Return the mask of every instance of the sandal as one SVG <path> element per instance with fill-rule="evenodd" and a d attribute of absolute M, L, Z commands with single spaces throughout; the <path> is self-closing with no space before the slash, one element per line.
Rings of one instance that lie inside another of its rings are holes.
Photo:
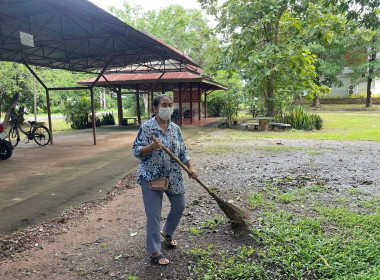
<path fill-rule="evenodd" d="M 163 231 L 160 232 L 163 238 L 164 238 L 166 242 L 169 246 L 169 248 L 176 248 L 177 244 L 175 240 L 172 239 L 170 235 L 167 234 Z"/>
<path fill-rule="evenodd" d="M 160 265 L 165 266 L 163 265 L 168 265 L 170 262 L 168 259 L 167 262 L 160 262 L 160 260 L 165 259 L 167 259 L 164 254 L 161 254 L 155 257 L 152 257 L 151 255 L 151 261 L 153 264 Z"/>

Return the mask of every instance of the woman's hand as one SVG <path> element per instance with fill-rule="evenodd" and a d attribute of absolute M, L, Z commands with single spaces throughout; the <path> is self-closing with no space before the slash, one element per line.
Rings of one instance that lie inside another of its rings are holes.
<path fill-rule="evenodd" d="M 198 175 L 193 168 L 190 160 L 188 160 L 185 164 L 188 169 L 191 173 L 188 173 L 189 178 L 196 179 L 198 178 Z"/>
<path fill-rule="evenodd" d="M 155 138 L 157 139 L 150 144 L 152 148 L 152 150 L 156 150 L 157 151 L 162 149 L 161 139 L 159 138 Z"/>
<path fill-rule="evenodd" d="M 192 172 L 188 174 L 189 178 L 193 179 L 197 179 L 198 177 L 198 175 L 195 170 L 191 168 L 190 170 L 189 168 L 189 171 Z"/>
<path fill-rule="evenodd" d="M 141 148 L 140 153 L 141 156 L 146 156 L 150 154 L 154 151 L 156 150 L 157 151 L 162 149 L 161 139 L 159 138 L 157 138 L 156 141 L 154 141 L 150 144 Z"/>

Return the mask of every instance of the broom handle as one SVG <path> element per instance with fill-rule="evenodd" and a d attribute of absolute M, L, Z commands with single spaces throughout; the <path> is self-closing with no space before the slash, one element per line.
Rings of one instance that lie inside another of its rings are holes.
<path fill-rule="evenodd" d="M 175 156 L 175 155 L 163 145 L 162 144 L 162 149 L 173 159 L 190 175 L 193 173 Z M 213 196 L 215 195 L 202 181 L 197 178 L 195 180 L 203 187 L 204 187 L 209 194 Z M 151 139 L 156 142 L 157 140 L 158 139 L 153 136 L 151 136 Z"/>

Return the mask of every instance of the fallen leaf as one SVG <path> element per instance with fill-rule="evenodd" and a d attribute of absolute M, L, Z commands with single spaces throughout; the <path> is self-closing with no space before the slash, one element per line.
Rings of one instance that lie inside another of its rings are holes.
<path fill-rule="evenodd" d="M 137 232 L 133 232 L 135 233 L 131 233 L 130 236 L 133 237 L 137 235 Z"/>
<path fill-rule="evenodd" d="M 114 257 L 115 260 L 117 260 L 123 256 L 122 252 L 120 255 Z"/>

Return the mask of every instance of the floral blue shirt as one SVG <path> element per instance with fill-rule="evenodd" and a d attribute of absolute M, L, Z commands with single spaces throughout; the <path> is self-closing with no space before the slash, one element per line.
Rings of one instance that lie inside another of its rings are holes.
<path fill-rule="evenodd" d="M 184 164 L 190 159 L 182 135 L 180 128 L 174 123 L 169 121 L 169 126 L 165 133 L 161 129 L 155 118 L 155 116 L 141 125 L 137 136 L 133 144 L 132 149 L 135 156 L 141 160 L 140 162 L 138 174 L 138 183 L 141 183 L 141 177 L 148 181 L 161 177 L 165 177 L 169 179 L 168 192 L 172 194 L 185 194 L 185 188 L 180 167 L 164 150 L 154 151 L 150 154 L 144 157 L 140 153 L 141 148 L 150 144 L 154 141 L 150 137 L 154 136 L 157 138 L 161 138 L 161 143 L 173 153 Z"/>

